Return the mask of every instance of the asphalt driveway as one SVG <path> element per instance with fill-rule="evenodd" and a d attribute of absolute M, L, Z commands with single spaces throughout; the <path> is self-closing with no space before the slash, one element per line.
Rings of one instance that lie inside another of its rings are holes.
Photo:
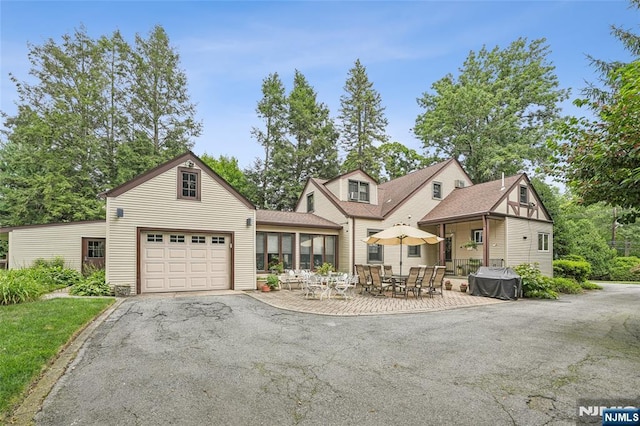
<path fill-rule="evenodd" d="M 579 398 L 640 400 L 640 286 L 606 285 L 605 290 L 553 301 L 527 300 L 439 312 L 355 317 L 324 316 L 279 310 L 245 295 L 167 298 L 139 297 L 127 299 L 92 334 L 69 369 L 53 389 L 36 418 L 39 425 L 377 425 L 473 424 L 478 425 L 512 425 L 575 424 Z"/>

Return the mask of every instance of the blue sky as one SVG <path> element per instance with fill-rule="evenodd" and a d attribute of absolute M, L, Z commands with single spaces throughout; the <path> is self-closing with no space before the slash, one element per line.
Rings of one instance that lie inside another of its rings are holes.
<path fill-rule="evenodd" d="M 629 55 L 610 33 L 610 25 L 615 24 L 638 31 L 640 12 L 630 9 L 627 1 L 475 1 L 351 2 L 329 1 L 304 2 L 238 1 L 93 1 L 47 2 L 2 0 L 0 4 L 1 44 L 0 111 L 15 113 L 16 92 L 7 75 L 12 72 L 19 80 L 29 80 L 28 43 L 39 45 L 51 38 L 59 42 L 63 34 L 70 34 L 83 24 L 92 38 L 110 34 L 117 28 L 132 45 L 136 32 L 146 37 L 155 24 L 163 25 L 181 58 L 181 67 L 188 77 L 190 97 L 197 106 L 197 118 L 203 122 L 203 133 L 195 142 L 194 153 L 237 157 L 242 169 L 262 154 L 261 147 L 250 135 L 251 128 L 263 124 L 256 118 L 255 107 L 261 96 L 261 80 L 276 71 L 289 91 L 296 68 L 303 73 L 318 95 L 318 100 L 329 106 L 333 118 L 338 115 L 339 103 L 348 71 L 359 57 L 381 98 L 389 124 L 387 131 L 391 138 L 423 153 L 421 144 L 410 131 L 421 111 L 415 100 L 448 72 L 455 75 L 470 51 L 478 51 L 484 45 L 505 47 L 519 37 L 546 38 L 561 86 L 572 89 L 572 100 L 588 82 L 596 78 L 585 54 L 606 60 L 629 60 Z M 566 101 L 564 108 L 568 114 L 582 113 Z"/>

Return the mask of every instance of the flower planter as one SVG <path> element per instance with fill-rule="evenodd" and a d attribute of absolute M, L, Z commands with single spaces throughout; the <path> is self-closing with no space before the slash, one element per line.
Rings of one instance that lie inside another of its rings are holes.
<path fill-rule="evenodd" d="M 271 291 L 271 289 L 267 284 L 263 284 L 261 288 L 262 292 L 267 292 Z"/>
<path fill-rule="evenodd" d="M 468 287 L 468 285 L 464 283 L 460 285 L 460 291 L 462 292 L 466 292 Z"/>
<path fill-rule="evenodd" d="M 114 288 L 114 295 L 117 297 L 125 297 L 130 295 L 131 287 L 126 285 L 115 285 Z"/>

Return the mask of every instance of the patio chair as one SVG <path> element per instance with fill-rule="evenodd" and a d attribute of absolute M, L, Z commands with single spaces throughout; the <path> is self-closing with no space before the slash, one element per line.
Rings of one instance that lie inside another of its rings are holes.
<path fill-rule="evenodd" d="M 393 273 L 391 265 L 383 265 L 383 282 L 388 283 L 392 283 L 392 277 Z"/>
<path fill-rule="evenodd" d="M 421 278 L 413 290 L 416 297 L 421 298 L 422 292 L 424 291 L 428 292 L 432 282 L 435 270 L 435 266 L 424 266 Z"/>
<path fill-rule="evenodd" d="M 372 284 L 371 280 L 368 266 L 360 264 L 355 265 L 359 284 L 361 285 L 361 293 L 366 291 L 370 291 Z"/>
<path fill-rule="evenodd" d="M 355 288 L 357 281 L 357 277 L 345 273 L 338 277 L 335 282 L 333 287 L 333 291 L 335 291 L 337 296 L 342 296 L 346 300 L 353 297 L 353 292 Z"/>
<path fill-rule="evenodd" d="M 379 265 L 370 265 L 369 269 L 370 269 L 371 278 L 372 286 L 373 288 L 378 290 L 379 294 L 383 294 L 386 289 L 392 284 L 390 283 L 384 283 L 381 272 L 383 268 Z"/>
<path fill-rule="evenodd" d="M 314 274 L 309 274 L 308 279 L 303 281 L 303 294 L 305 298 L 318 298 L 321 300 L 325 297 L 329 298 L 331 289 L 326 280 L 322 276 Z"/>
<path fill-rule="evenodd" d="M 296 282 L 297 282 L 297 277 L 296 279 L 295 271 L 291 270 L 279 275 L 279 285 L 282 290 L 286 284 L 289 290 L 291 290 L 291 283 Z"/>
<path fill-rule="evenodd" d="M 443 289 L 444 278 L 446 270 L 446 266 L 435 266 L 435 270 L 433 278 L 431 284 L 429 288 L 429 293 L 431 297 L 434 294 L 440 294 L 443 298 L 444 294 Z"/>
<path fill-rule="evenodd" d="M 395 295 L 400 293 L 404 295 L 407 299 L 409 291 L 413 291 L 419 283 L 419 282 L 423 268 L 415 266 L 409 268 L 409 274 L 406 280 L 400 280 L 395 282 L 393 288 L 392 296 L 395 297 Z"/>

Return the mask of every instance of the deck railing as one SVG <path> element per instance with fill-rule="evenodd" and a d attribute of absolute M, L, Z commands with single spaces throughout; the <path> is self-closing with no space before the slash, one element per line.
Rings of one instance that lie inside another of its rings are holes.
<path fill-rule="evenodd" d="M 480 266 L 482 266 L 482 259 L 453 259 L 446 262 L 446 273 L 450 275 L 465 276 L 472 273 L 475 273 Z M 489 266 L 496 267 L 504 267 L 504 259 L 489 259 Z"/>

